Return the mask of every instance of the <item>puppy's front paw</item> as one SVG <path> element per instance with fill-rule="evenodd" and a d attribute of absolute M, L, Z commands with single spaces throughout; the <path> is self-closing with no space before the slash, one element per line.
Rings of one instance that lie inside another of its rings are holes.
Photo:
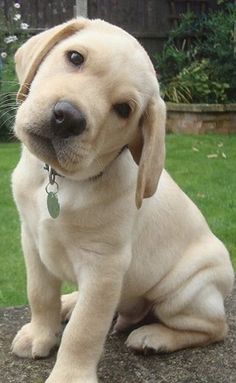
<path fill-rule="evenodd" d="M 54 377 L 51 378 L 51 375 L 46 381 L 45 383 L 65 383 L 67 381 L 71 383 L 98 383 L 98 380 L 96 379 L 84 379 L 76 378 L 72 380 L 70 379 L 71 380 L 66 379 L 66 381 L 62 376 L 62 379 L 58 378 L 60 379 L 54 379 Z"/>
<path fill-rule="evenodd" d="M 72 383 L 98 383 L 98 381 L 94 373 L 90 374 L 85 373 L 81 374 L 81 372 L 77 369 L 79 368 L 73 368 L 73 366 L 71 366 L 67 368 L 61 368 L 63 367 L 58 368 L 56 364 L 52 372 L 48 378 L 45 383 L 63 383 L 67 382 Z"/>
<path fill-rule="evenodd" d="M 43 329 L 38 329 L 30 323 L 28 323 L 21 328 L 16 335 L 12 343 L 12 352 L 18 356 L 24 358 L 32 358 L 34 359 L 38 358 L 42 358 L 48 356 L 50 351 L 54 346 L 58 344 L 58 337 L 53 333 Z"/>

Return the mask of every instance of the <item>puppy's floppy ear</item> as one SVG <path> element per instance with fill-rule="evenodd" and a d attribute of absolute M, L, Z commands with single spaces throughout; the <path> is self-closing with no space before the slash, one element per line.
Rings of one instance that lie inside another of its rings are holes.
<path fill-rule="evenodd" d="M 159 96 L 156 98 L 152 98 L 148 104 L 145 112 L 140 121 L 140 125 L 137 130 L 137 134 L 134 141 L 128 146 L 131 152 L 135 161 L 139 166 L 136 193 L 136 204 L 137 208 L 141 207 L 143 198 L 151 197 L 156 191 L 159 179 L 164 166 L 165 154 L 165 131 L 166 109 L 164 101 Z"/>
<path fill-rule="evenodd" d="M 24 100 L 29 92 L 29 88 L 38 69 L 43 60 L 48 53 L 57 43 L 66 38 L 72 35 L 85 27 L 89 21 L 83 18 L 78 18 L 62 24 L 52 28 L 37 35 L 32 37 L 18 49 L 15 55 L 16 71 L 20 84 L 20 88 L 17 95 L 17 100 Z"/>

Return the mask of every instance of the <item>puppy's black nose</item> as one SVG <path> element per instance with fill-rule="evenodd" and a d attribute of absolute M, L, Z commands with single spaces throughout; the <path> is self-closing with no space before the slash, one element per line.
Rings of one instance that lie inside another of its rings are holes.
<path fill-rule="evenodd" d="M 71 136 L 76 136 L 81 134 L 85 130 L 86 126 L 86 121 L 85 117 L 82 112 L 70 103 L 66 101 L 59 101 L 54 106 L 51 120 L 51 124 L 53 131 L 55 135 L 61 138 L 67 138 Z"/>

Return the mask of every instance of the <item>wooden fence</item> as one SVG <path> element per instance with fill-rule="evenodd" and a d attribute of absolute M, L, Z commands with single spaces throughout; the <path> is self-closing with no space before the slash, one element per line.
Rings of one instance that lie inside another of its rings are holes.
<path fill-rule="evenodd" d="M 21 6 L 20 11 L 23 21 L 29 24 L 33 33 L 46 28 L 53 26 L 71 18 L 75 15 L 76 9 L 78 14 L 82 14 L 91 18 L 101 18 L 122 27 L 139 39 L 151 56 L 161 49 L 170 29 L 175 25 L 181 14 L 191 10 L 196 13 L 206 12 L 217 7 L 217 0 L 135 0 L 37 0 L 18 0 Z M 15 0 L 0 0 L 0 7 L 8 18 L 10 10 L 14 5 Z"/>

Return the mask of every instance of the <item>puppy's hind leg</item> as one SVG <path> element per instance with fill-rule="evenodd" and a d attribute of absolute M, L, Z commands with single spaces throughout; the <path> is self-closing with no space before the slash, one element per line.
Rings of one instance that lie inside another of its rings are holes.
<path fill-rule="evenodd" d="M 215 316 L 207 310 L 216 302 L 216 296 L 210 296 L 207 297 L 204 290 L 203 294 L 199 294 L 199 300 L 204 299 L 205 313 L 202 312 L 203 304 L 199 306 L 197 300 L 194 301 L 192 305 L 188 305 L 185 309 L 178 313 L 176 313 L 172 316 L 169 314 L 165 316 L 163 308 L 157 307 L 154 310 L 161 319 L 162 323 L 157 323 L 143 326 L 133 331 L 129 336 L 126 343 L 128 347 L 140 352 L 144 352 L 145 353 L 149 351 L 160 352 L 171 352 L 185 348 L 206 345 L 215 342 L 223 340 L 227 333 L 227 326 L 224 313 L 223 300 L 219 293 L 217 305 L 221 307 L 220 312 Z M 171 301 L 166 302 L 166 306 L 171 305 Z"/>
<path fill-rule="evenodd" d="M 158 285 L 148 292 L 148 300 L 157 302 L 153 308 L 154 313 L 162 323 L 160 324 L 153 324 L 139 328 L 131 333 L 127 340 L 127 346 L 140 351 L 151 349 L 157 352 L 163 351 L 170 352 L 189 347 L 200 346 L 223 340 L 227 333 L 227 325 L 225 315 L 223 298 L 231 291 L 233 284 L 234 274 L 229 258 L 228 252 L 220 241 L 214 237 L 208 236 L 192 246 L 181 259 L 174 269 Z"/>
<path fill-rule="evenodd" d="M 68 322 L 70 318 L 74 308 L 78 299 L 78 291 L 76 291 L 71 293 L 62 295 L 61 298 L 61 318 L 62 322 Z"/>

